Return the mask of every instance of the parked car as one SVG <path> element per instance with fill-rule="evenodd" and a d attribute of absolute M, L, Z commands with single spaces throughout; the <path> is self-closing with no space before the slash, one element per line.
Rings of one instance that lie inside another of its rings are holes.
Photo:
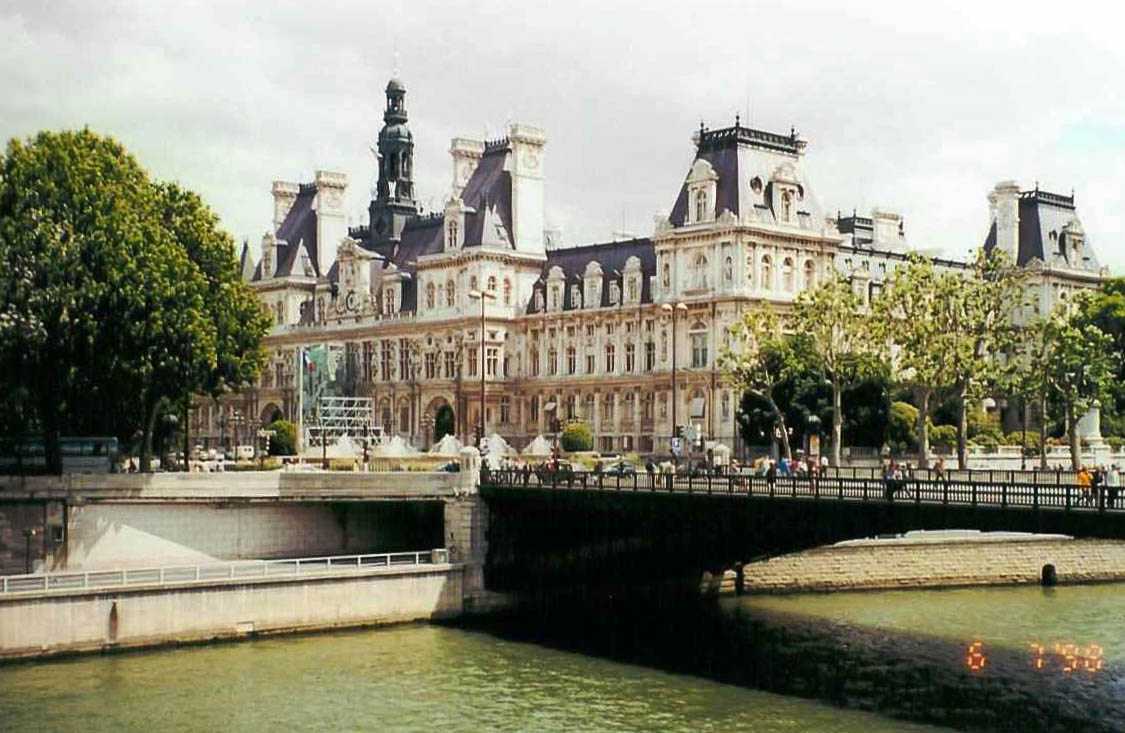
<path fill-rule="evenodd" d="M 632 464 L 625 462 L 619 462 L 609 467 L 605 472 L 607 475 L 622 476 L 631 476 L 637 473 L 636 469 Z"/>

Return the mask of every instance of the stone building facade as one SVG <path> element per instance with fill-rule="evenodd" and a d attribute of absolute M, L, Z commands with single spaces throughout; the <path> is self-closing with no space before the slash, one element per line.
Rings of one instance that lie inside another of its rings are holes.
<path fill-rule="evenodd" d="M 499 433 L 518 448 L 538 435 L 552 436 L 571 418 L 591 424 L 597 450 L 665 454 L 676 425 L 697 425 L 703 438 L 736 447 L 738 395 L 724 385 L 716 363 L 728 328 L 747 308 L 787 308 L 800 292 L 839 272 L 849 276 L 857 290 L 869 298 L 909 252 L 900 215 L 876 210 L 871 217 L 827 215 L 801 165 L 808 145 L 798 133 L 778 134 L 741 126 L 699 130 L 691 137 L 696 154 L 668 215 L 657 216 L 652 236 L 564 247 L 546 224 L 544 193 L 546 135 L 534 126 L 511 123 L 504 138 L 488 141 L 455 138 L 451 143 L 452 180 L 443 211 L 423 215 L 414 199 L 413 148 L 403 84 L 394 78 L 386 88 L 386 111 L 377 144 L 378 176 L 366 226 L 348 228 L 343 211 L 348 182 L 343 174 L 317 170 L 311 183 L 273 182 L 274 218 L 255 262 L 244 245 L 241 269 L 276 321 L 265 343 L 272 361 L 257 385 L 216 403 L 202 400 L 193 410 L 193 432 L 205 444 L 248 442 L 254 428 L 279 416 L 296 419 L 296 372 L 299 348 L 331 343 L 341 355 L 351 395 L 374 398 L 376 423 L 423 449 L 432 443 L 435 423 L 452 420 L 457 437 L 470 442 L 481 424 L 482 390 L 485 434 Z M 1006 248 L 1036 273 L 1035 287 L 1043 309 L 1078 289 L 1096 286 L 1105 275 L 1082 235 L 1071 198 L 1003 184 L 989 195 L 993 223 L 984 246 Z M 936 260 L 943 267 L 964 269 L 964 262 Z"/>

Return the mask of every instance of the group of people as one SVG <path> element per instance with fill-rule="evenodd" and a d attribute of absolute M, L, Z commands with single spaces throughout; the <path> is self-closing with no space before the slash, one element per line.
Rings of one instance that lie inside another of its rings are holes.
<path fill-rule="evenodd" d="M 1118 465 L 1114 463 L 1108 467 L 1101 465 L 1093 467 L 1081 466 L 1077 476 L 1077 482 L 1081 492 L 1080 502 L 1086 506 L 1103 505 L 1103 491 L 1104 495 L 1105 506 L 1111 508 L 1115 507 L 1121 484 L 1121 477 Z"/>

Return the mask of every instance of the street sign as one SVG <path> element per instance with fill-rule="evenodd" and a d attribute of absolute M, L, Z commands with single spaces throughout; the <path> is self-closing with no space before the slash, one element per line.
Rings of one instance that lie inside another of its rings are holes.
<path fill-rule="evenodd" d="M 682 439 L 678 437 L 672 437 L 671 440 L 671 452 L 677 457 L 681 455 L 682 451 Z"/>

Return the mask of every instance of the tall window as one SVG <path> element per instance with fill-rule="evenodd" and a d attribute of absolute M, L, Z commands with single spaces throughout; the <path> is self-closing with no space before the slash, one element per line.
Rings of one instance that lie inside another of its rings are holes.
<path fill-rule="evenodd" d="M 574 375 L 577 370 L 577 361 L 576 348 L 572 345 L 567 347 L 567 374 Z"/>
<path fill-rule="evenodd" d="M 363 356 L 363 373 L 365 381 L 373 381 L 374 376 L 373 372 L 374 352 L 374 342 L 367 341 L 364 343 Z"/>
<path fill-rule="evenodd" d="M 591 351 L 586 354 L 586 365 L 585 374 L 594 374 L 596 370 L 596 355 Z"/>
<path fill-rule="evenodd" d="M 512 291 L 511 282 L 507 277 L 503 281 L 503 303 L 506 307 L 511 305 L 511 297 Z"/>
<path fill-rule="evenodd" d="M 794 271 L 792 258 L 786 257 L 783 262 L 783 285 L 785 290 L 790 292 L 793 290 L 794 282 Z"/>
<path fill-rule="evenodd" d="M 549 375 L 556 375 L 558 372 L 558 353 L 555 347 L 551 346 L 548 351 L 548 363 L 547 367 Z"/>
<path fill-rule="evenodd" d="M 572 394 L 566 398 L 566 418 L 569 420 L 574 420 L 577 416 L 577 399 L 576 395 Z"/>
<path fill-rule="evenodd" d="M 670 263 L 665 262 L 662 267 L 662 287 L 666 289 L 670 288 Z"/>
<path fill-rule="evenodd" d="M 692 359 L 691 364 L 693 368 L 705 368 L 708 364 L 708 336 L 703 323 L 696 323 L 692 328 L 690 336 L 691 343 Z"/>
<path fill-rule="evenodd" d="M 645 343 L 645 347 L 644 368 L 646 372 L 651 372 L 655 367 L 655 342 L 650 340 Z"/>
<path fill-rule="evenodd" d="M 635 370 L 635 345 L 631 342 L 626 344 L 625 349 L 625 373 L 633 373 Z"/>
<path fill-rule="evenodd" d="M 638 289 L 639 282 L 637 278 L 633 277 L 630 277 L 627 282 L 627 298 L 630 303 L 634 303 L 639 300 Z"/>
<path fill-rule="evenodd" d="M 395 311 L 395 294 L 393 288 L 388 287 L 384 289 L 384 313 L 387 315 L 392 315 Z"/>
<path fill-rule="evenodd" d="M 772 267 L 772 258 L 768 255 L 764 255 L 761 260 L 761 269 L 760 288 L 767 290 L 772 289 L 773 282 Z"/>
<path fill-rule="evenodd" d="M 446 379 L 453 379 L 456 375 L 456 355 L 454 351 L 449 350 L 444 352 L 443 351 L 444 367 L 444 374 Z"/>
<path fill-rule="evenodd" d="M 595 397 L 593 393 L 589 393 L 584 397 L 583 404 L 583 409 L 581 417 L 586 420 L 591 421 L 595 418 Z"/>
<path fill-rule="evenodd" d="M 792 199 L 789 191 L 784 191 L 782 194 L 782 198 L 783 220 L 787 222 L 792 220 Z"/>
<path fill-rule="evenodd" d="M 435 286 L 432 282 L 427 284 L 426 289 L 426 300 L 425 300 L 427 309 L 434 309 L 435 305 Z"/>
<path fill-rule="evenodd" d="M 447 226 L 447 247 L 453 248 L 457 246 L 459 228 L 457 220 L 451 220 Z"/>
<path fill-rule="evenodd" d="M 540 367 L 539 360 L 539 354 L 538 349 L 532 348 L 529 353 L 529 368 L 531 376 L 538 376 Z"/>
<path fill-rule="evenodd" d="M 425 354 L 424 361 L 424 372 L 426 380 L 432 380 L 436 378 L 437 372 L 437 352 L 429 352 Z"/>
<path fill-rule="evenodd" d="M 499 356 L 499 347 L 486 347 L 486 376 L 493 378 L 497 377 L 497 372 Z"/>
<path fill-rule="evenodd" d="M 467 349 L 467 376 L 472 377 L 477 376 L 478 372 L 478 366 L 479 354 L 478 347 L 472 346 Z"/>
<path fill-rule="evenodd" d="M 612 421 L 614 417 L 614 398 L 612 394 L 606 394 L 603 400 L 603 421 L 607 422 L 607 423 Z"/>
<path fill-rule="evenodd" d="M 479 290 L 479 281 L 477 276 L 473 275 L 470 279 L 470 290 Z"/>
<path fill-rule="evenodd" d="M 456 299 L 456 289 L 454 281 L 451 279 L 447 281 L 446 288 L 446 307 L 453 307 Z"/>
<path fill-rule="evenodd" d="M 733 283 L 733 259 L 731 256 L 727 256 L 724 262 L 723 277 L 725 285 Z"/>
<path fill-rule="evenodd" d="M 405 400 L 401 400 L 399 404 L 399 433 L 410 433 L 410 411 L 409 402 Z"/>
<path fill-rule="evenodd" d="M 605 372 L 612 374 L 615 370 L 615 345 L 611 343 L 606 345 L 605 352 Z"/>
<path fill-rule="evenodd" d="M 495 293 L 497 289 L 497 281 L 495 276 L 489 276 L 487 283 L 487 288 L 488 292 Z"/>
<path fill-rule="evenodd" d="M 702 189 L 697 190 L 695 197 L 695 222 L 701 222 L 705 220 L 706 216 L 708 201 L 706 190 L 701 188 Z"/>
<path fill-rule="evenodd" d="M 409 342 L 405 339 L 400 339 L 399 346 L 399 374 L 402 379 L 408 379 L 414 376 L 411 372 L 411 348 Z"/>
<path fill-rule="evenodd" d="M 539 400 L 538 396 L 532 396 L 530 400 L 528 413 L 530 421 L 533 423 L 537 423 L 539 418 Z"/>
<path fill-rule="evenodd" d="M 724 390 L 722 393 L 721 402 L 721 414 L 723 420 L 727 420 L 730 415 L 730 393 Z"/>
<path fill-rule="evenodd" d="M 391 381 L 393 378 L 392 370 L 394 365 L 392 344 L 385 340 L 381 342 L 380 355 L 381 379 L 384 381 Z"/>
<path fill-rule="evenodd" d="M 506 395 L 502 395 L 499 400 L 499 420 L 502 424 L 506 424 L 510 422 L 511 413 L 511 404 L 510 397 Z"/>

